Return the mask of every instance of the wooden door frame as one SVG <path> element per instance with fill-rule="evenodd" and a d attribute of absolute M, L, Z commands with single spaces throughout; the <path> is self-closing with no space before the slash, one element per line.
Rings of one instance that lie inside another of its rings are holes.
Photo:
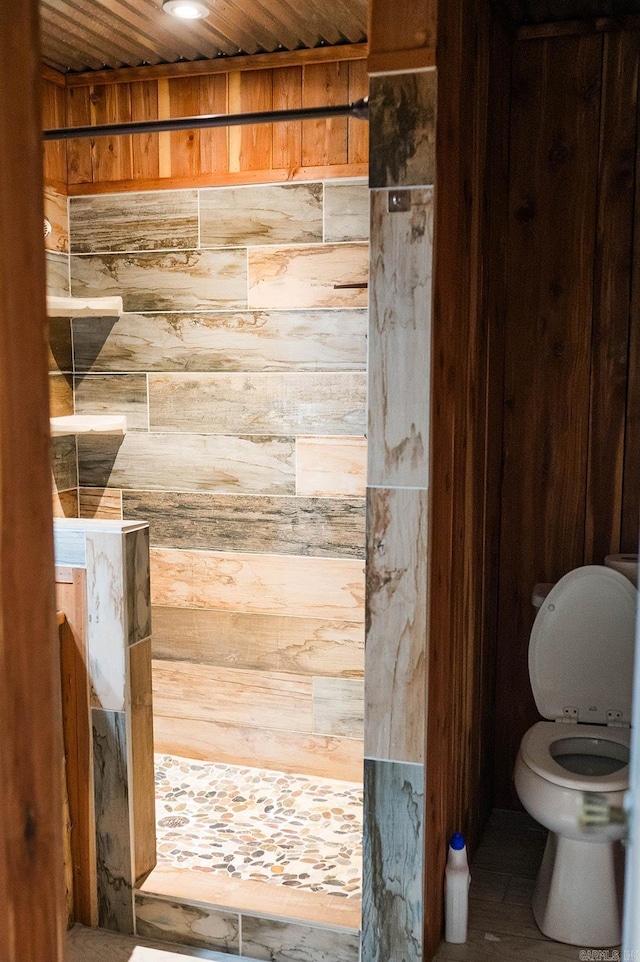
<path fill-rule="evenodd" d="M 2 843 L 0 847 L 0 957 L 3 962 L 61 962 L 63 957 L 64 915 L 61 766 L 62 754 L 59 658 L 55 615 L 47 357 L 42 156 L 40 113 L 39 0 L 0 1 L 2 55 L 0 61 L 0 332 L 0 757 Z"/>

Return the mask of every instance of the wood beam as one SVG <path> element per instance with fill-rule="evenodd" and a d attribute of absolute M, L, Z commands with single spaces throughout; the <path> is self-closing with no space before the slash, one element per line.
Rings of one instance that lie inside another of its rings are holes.
<path fill-rule="evenodd" d="M 219 58 L 215 60 L 205 60 L 114 69 L 65 74 L 64 78 L 66 87 L 92 86 L 105 84 L 136 82 L 150 80 L 192 77 L 244 71 L 358 60 L 367 59 L 369 46 L 365 43 L 318 47 L 311 49 Z"/>
<path fill-rule="evenodd" d="M 62 962 L 65 906 L 63 871 L 61 766 L 62 754 L 59 658 L 55 612 L 49 446 L 43 222 L 43 188 L 40 107 L 41 69 L 38 32 L 39 0 L 26 0 L 19 4 L 0 0 L 2 23 L 2 56 L 0 60 L 0 130 L 11 133 L 0 138 L 0 417 L 0 785 L 0 956 L 3 962 Z"/>

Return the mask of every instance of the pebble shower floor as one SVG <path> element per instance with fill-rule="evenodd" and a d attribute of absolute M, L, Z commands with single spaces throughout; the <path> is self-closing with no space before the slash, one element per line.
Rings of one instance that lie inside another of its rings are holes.
<path fill-rule="evenodd" d="M 257 880 L 346 898 L 361 897 L 362 786 L 354 783 L 202 761 L 168 755 L 155 755 L 158 863 L 205 873 L 221 873 L 235 879 Z"/>

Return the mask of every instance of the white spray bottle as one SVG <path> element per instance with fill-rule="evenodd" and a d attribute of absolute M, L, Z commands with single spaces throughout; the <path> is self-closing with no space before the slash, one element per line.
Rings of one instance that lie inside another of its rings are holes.
<path fill-rule="evenodd" d="M 470 883 L 470 877 L 465 840 L 459 832 L 452 836 L 448 851 L 448 857 L 445 872 L 445 941 L 453 943 L 464 943 L 467 938 L 468 912 L 468 895 Z"/>

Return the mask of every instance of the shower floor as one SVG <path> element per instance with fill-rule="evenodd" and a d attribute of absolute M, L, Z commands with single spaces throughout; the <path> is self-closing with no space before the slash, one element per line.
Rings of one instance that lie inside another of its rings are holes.
<path fill-rule="evenodd" d="M 275 885 L 348 899 L 359 899 L 361 895 L 362 785 L 312 776 L 286 774 L 274 771 L 207 762 L 163 754 L 155 756 L 157 844 L 158 866 Z"/>

